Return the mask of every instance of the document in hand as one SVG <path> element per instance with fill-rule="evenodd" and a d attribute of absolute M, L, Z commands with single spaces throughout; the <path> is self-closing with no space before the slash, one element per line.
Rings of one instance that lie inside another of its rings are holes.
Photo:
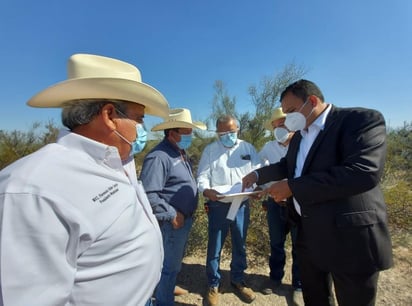
<path fill-rule="evenodd" d="M 221 194 L 217 195 L 218 198 L 223 199 L 233 199 L 233 198 L 241 196 L 244 197 L 252 195 L 261 193 L 263 191 L 261 190 L 257 191 L 250 191 L 237 193 L 227 194 Z"/>
<path fill-rule="evenodd" d="M 233 185 L 231 189 L 226 193 L 218 195 L 217 197 L 222 200 L 223 200 L 223 202 L 231 203 L 228 213 L 226 217 L 228 219 L 233 221 L 238 211 L 241 204 L 247 196 L 249 196 L 258 193 L 262 191 L 253 191 L 250 189 L 243 192 L 241 192 L 241 183 L 236 183 L 238 184 Z"/>

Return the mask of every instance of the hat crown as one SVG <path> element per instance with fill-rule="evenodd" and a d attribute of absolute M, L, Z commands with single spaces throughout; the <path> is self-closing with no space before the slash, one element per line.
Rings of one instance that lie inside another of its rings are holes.
<path fill-rule="evenodd" d="M 204 130 L 206 129 L 206 125 L 201 122 L 193 122 L 192 119 L 190 110 L 183 108 L 178 108 L 174 109 L 170 109 L 168 117 L 163 119 L 165 121 L 155 126 L 150 130 L 155 131 L 176 128 L 196 128 Z"/>
<path fill-rule="evenodd" d="M 287 117 L 286 116 L 283 112 L 281 107 L 277 108 L 273 111 L 271 116 L 269 120 L 265 122 L 265 124 L 264 125 L 267 130 L 273 130 L 272 122 L 279 119 Z"/>
<path fill-rule="evenodd" d="M 284 118 L 287 116 L 283 113 L 282 108 L 276 108 L 273 112 L 271 118 L 272 121 L 282 118 Z"/>
<path fill-rule="evenodd" d="M 175 122 L 177 121 L 182 122 L 193 123 L 192 120 L 190 111 L 187 109 L 181 108 L 177 108 L 179 109 L 171 109 L 169 115 L 167 119 L 165 119 L 165 122 Z"/>
<path fill-rule="evenodd" d="M 132 103 L 137 103 L 145 107 L 145 114 L 153 115 L 165 118 L 169 112 L 169 106 L 167 101 L 163 95 L 156 89 L 149 85 L 142 82 L 141 74 L 138 68 L 131 64 L 112 58 L 97 55 L 80 53 L 72 55 L 67 62 L 67 71 L 68 79 L 53 85 L 39 92 L 28 101 L 27 104 L 34 107 L 63 107 L 66 102 L 88 100 L 100 101 L 100 99 L 111 100 L 120 100 Z"/>
<path fill-rule="evenodd" d="M 93 78 L 108 78 L 125 79 L 142 83 L 140 71 L 134 66 L 128 63 L 112 58 L 89 54 L 74 54 L 69 58 L 67 66 L 68 75 L 68 79 Z"/>

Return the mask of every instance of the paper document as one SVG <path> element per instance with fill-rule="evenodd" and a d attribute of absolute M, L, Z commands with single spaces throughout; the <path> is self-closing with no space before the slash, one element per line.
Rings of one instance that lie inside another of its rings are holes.
<path fill-rule="evenodd" d="M 255 194 L 261 193 L 263 191 L 261 190 L 257 191 L 252 191 L 236 193 L 228 194 L 221 194 L 217 195 L 218 198 L 225 199 L 232 199 L 236 197 L 246 197 Z"/>
<path fill-rule="evenodd" d="M 220 201 L 228 203 L 231 203 L 228 213 L 226 217 L 226 218 L 233 221 L 239 209 L 241 204 L 245 199 L 247 197 L 251 195 L 260 193 L 262 191 L 254 191 L 250 188 L 245 191 L 246 192 L 241 192 L 242 183 L 237 183 L 230 188 L 230 190 L 225 193 L 217 195 Z"/>
<path fill-rule="evenodd" d="M 244 197 L 242 196 L 238 196 L 234 198 L 227 214 L 226 218 L 233 221 L 235 218 L 242 202 Z"/>

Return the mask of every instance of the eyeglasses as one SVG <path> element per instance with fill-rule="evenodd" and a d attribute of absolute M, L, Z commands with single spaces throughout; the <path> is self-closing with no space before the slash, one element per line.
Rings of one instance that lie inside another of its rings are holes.
<path fill-rule="evenodd" d="M 234 130 L 223 132 L 216 132 L 218 136 L 221 136 L 233 133 L 237 133 L 238 131 L 238 129 L 235 130 Z"/>
<path fill-rule="evenodd" d="M 139 116 L 134 119 L 133 119 L 129 117 L 121 111 L 117 109 L 116 108 L 116 112 L 117 112 L 123 116 L 123 118 L 134 121 L 138 123 L 143 124 L 144 120 L 144 115 Z"/>

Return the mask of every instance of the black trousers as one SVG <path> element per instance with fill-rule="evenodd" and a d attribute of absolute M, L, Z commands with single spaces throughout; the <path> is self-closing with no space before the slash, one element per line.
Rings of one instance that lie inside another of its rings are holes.
<path fill-rule="evenodd" d="M 333 301 L 332 282 L 334 287 L 337 301 L 340 306 L 371 306 L 375 305 L 379 272 L 353 274 L 341 273 L 336 273 L 323 270 L 312 262 L 309 256 L 305 256 L 305 250 L 298 238 L 297 248 L 297 252 L 305 306 L 327 306 L 334 305 Z"/>

